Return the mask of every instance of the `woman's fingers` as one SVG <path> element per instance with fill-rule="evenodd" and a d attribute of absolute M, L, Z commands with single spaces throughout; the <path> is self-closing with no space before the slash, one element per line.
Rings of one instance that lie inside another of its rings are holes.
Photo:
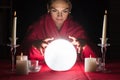
<path fill-rule="evenodd" d="M 69 36 L 69 37 L 72 41 L 73 46 L 74 45 L 78 45 L 79 43 L 75 37 Z"/>
<path fill-rule="evenodd" d="M 46 38 L 44 41 L 49 43 L 50 41 L 54 40 L 53 36 L 52 38 Z"/>
<path fill-rule="evenodd" d="M 42 56 L 44 56 L 44 52 L 43 48 L 40 47 L 40 51 Z"/>
<path fill-rule="evenodd" d="M 76 41 L 76 38 L 71 36 L 68 37 L 74 41 Z"/>
<path fill-rule="evenodd" d="M 43 47 L 41 48 L 46 48 L 49 43 L 50 42 L 55 38 L 46 38 L 41 45 Z"/>

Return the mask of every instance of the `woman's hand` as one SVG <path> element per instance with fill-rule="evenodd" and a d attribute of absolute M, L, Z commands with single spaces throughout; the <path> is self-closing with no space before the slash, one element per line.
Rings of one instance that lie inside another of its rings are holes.
<path fill-rule="evenodd" d="M 47 38 L 43 40 L 41 44 L 41 47 L 38 49 L 41 51 L 42 55 L 44 55 L 44 51 L 46 47 L 47 47 L 50 42 L 54 40 L 54 38 Z"/>
<path fill-rule="evenodd" d="M 80 43 L 75 37 L 71 36 L 69 36 L 69 40 L 70 39 L 73 41 L 71 43 L 75 46 L 77 47 L 77 52 L 80 53 L 81 51 L 81 47 Z"/>
<path fill-rule="evenodd" d="M 69 40 L 70 39 L 73 41 L 71 43 L 76 46 L 80 46 L 80 45 L 76 38 L 72 36 L 69 36 Z"/>
<path fill-rule="evenodd" d="M 54 41 L 54 38 L 47 38 L 43 40 L 38 40 L 34 41 L 32 46 L 38 49 L 41 53 L 41 55 L 44 55 L 44 50 L 53 39 Z"/>
<path fill-rule="evenodd" d="M 53 38 L 47 38 L 43 40 L 41 44 L 42 49 L 43 48 L 46 48 L 49 43 L 55 39 Z"/>

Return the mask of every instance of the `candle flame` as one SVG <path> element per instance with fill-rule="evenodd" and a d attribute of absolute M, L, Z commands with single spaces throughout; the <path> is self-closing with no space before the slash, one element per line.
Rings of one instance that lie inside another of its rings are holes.
<path fill-rule="evenodd" d="M 14 11 L 14 16 L 16 16 L 16 11 Z"/>
<path fill-rule="evenodd" d="M 91 54 L 90 57 L 91 59 Z"/>
<path fill-rule="evenodd" d="M 23 53 L 21 53 L 21 60 L 23 60 Z"/>
<path fill-rule="evenodd" d="M 105 10 L 105 14 L 107 14 L 107 10 Z"/>

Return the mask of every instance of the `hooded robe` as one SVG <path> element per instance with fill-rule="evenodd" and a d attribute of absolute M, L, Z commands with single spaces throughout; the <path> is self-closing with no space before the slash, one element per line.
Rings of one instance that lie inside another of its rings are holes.
<path fill-rule="evenodd" d="M 74 21 L 73 21 L 72 17 L 69 16 L 65 21 L 62 26 L 60 30 L 58 30 L 55 24 L 50 15 L 51 14 L 46 14 L 44 15 L 35 23 L 28 28 L 27 33 L 25 36 L 25 37 L 22 44 L 21 45 L 21 51 L 25 54 L 29 55 L 29 59 L 31 59 L 44 60 L 44 56 L 42 55 L 40 50 L 35 47 L 32 46 L 32 45 L 35 41 L 39 41 L 43 40 L 47 38 L 51 38 L 53 37 L 55 39 L 61 38 L 69 40 L 68 36 L 72 36 L 79 40 L 79 39 L 81 40 L 85 40 L 82 42 L 86 41 L 86 43 L 87 43 L 85 47 L 82 51 L 83 52 L 81 52 L 84 57 L 89 57 L 91 55 L 93 57 L 97 56 L 96 55 L 96 54 L 93 50 L 91 45 L 90 47 L 88 40 L 89 42 L 89 40 L 84 29 L 81 25 Z"/>

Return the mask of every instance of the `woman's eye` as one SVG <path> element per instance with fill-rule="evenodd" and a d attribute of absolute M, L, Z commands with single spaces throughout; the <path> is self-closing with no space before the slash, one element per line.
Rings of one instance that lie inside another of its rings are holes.
<path fill-rule="evenodd" d="M 67 9 L 63 10 L 63 13 L 69 13 L 69 11 L 70 10 Z"/>
<path fill-rule="evenodd" d="M 57 10 L 52 9 L 51 12 L 57 12 Z"/>
<path fill-rule="evenodd" d="M 62 12 L 66 13 L 70 13 L 69 12 L 68 10 L 66 10 Z"/>

